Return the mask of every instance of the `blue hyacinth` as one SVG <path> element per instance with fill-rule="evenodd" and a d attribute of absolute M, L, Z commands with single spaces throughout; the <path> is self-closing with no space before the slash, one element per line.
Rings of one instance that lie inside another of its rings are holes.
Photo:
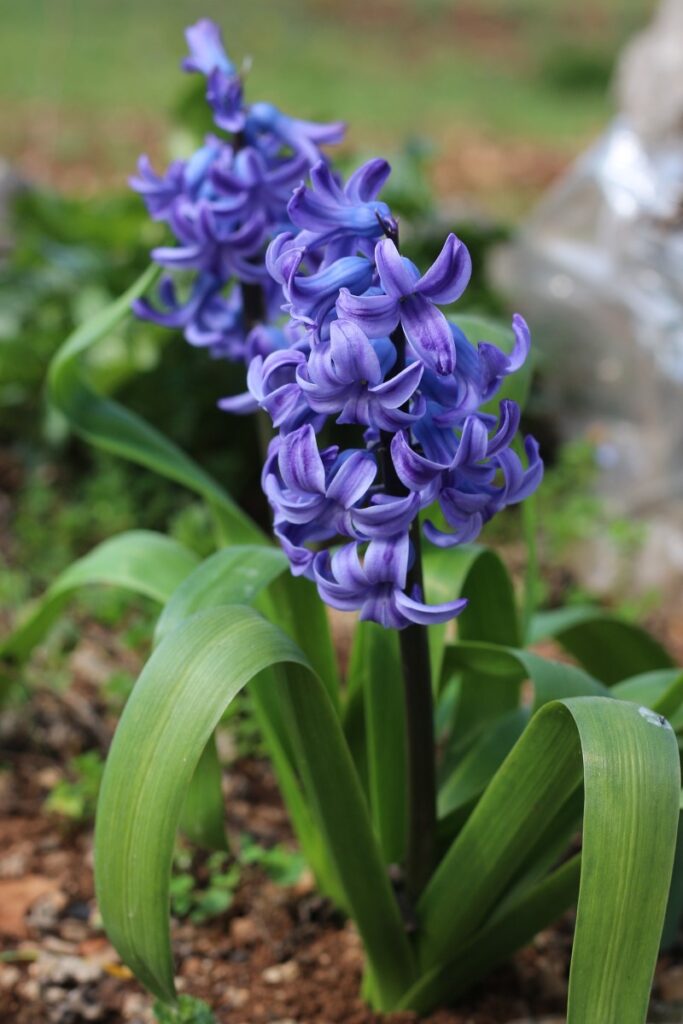
<path fill-rule="evenodd" d="M 389 171 L 386 161 L 370 161 L 342 187 L 323 162 L 311 169 L 311 186 L 299 185 L 287 208 L 298 233 L 282 232 L 269 246 L 266 262 L 273 279 L 281 286 L 292 340 L 287 349 L 255 357 L 249 368 L 248 384 L 253 400 L 269 413 L 279 433 L 271 442 L 262 480 L 273 513 L 275 532 L 289 558 L 293 573 L 311 577 L 326 603 L 393 628 L 443 622 L 457 615 L 466 604 L 460 600 L 436 606 L 426 604 L 414 568 L 421 530 L 434 545 L 448 547 L 472 541 L 496 512 L 527 497 L 541 482 L 543 467 L 535 440 L 525 440 L 526 466 L 511 446 L 519 426 L 519 408 L 513 401 L 501 401 L 499 418 L 482 411 L 506 376 L 521 368 L 531 348 L 528 328 L 520 315 L 513 318 L 514 345 L 510 355 L 485 342 L 475 348 L 438 307 L 457 301 L 468 285 L 472 264 L 465 245 L 451 233 L 433 265 L 423 274 L 398 249 L 398 226 L 388 207 L 376 197 Z M 320 447 L 319 436 L 327 420 L 363 428 L 364 448 Z M 422 511 L 439 504 L 442 524 L 417 519 Z"/>
<path fill-rule="evenodd" d="M 203 19 L 186 31 L 189 54 L 182 63 L 183 70 L 206 77 L 206 96 L 217 129 L 226 135 L 208 135 L 203 146 L 186 161 L 174 161 L 163 175 L 156 174 L 146 156 L 140 158 L 137 174 L 130 184 L 143 197 L 151 217 L 168 224 L 175 243 L 154 249 L 151 257 L 166 270 L 190 273 L 181 297 L 170 273 L 162 278 L 155 301 L 139 300 L 134 307 L 138 316 L 164 326 L 182 330 L 189 344 L 206 347 L 213 356 L 247 362 L 271 340 L 273 350 L 287 343 L 281 332 L 267 333 L 258 330 L 280 314 L 281 295 L 263 263 L 266 244 L 290 224 L 287 208 L 293 190 L 321 159 L 320 145 L 340 142 L 344 132 L 343 124 L 317 124 L 289 117 L 269 103 L 246 104 L 241 77 L 226 53 L 218 26 Z M 241 412 L 253 408 L 253 402 L 240 409 L 239 402 L 232 405 Z"/>

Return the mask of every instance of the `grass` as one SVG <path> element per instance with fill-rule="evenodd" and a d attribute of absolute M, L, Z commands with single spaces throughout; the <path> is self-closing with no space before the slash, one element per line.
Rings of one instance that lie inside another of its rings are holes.
<path fill-rule="evenodd" d="M 72 114 L 119 118 L 158 117 L 170 110 L 182 84 L 178 64 L 183 52 L 182 27 L 205 14 L 221 22 L 233 57 L 250 54 L 255 59 L 249 82 L 250 96 L 275 98 L 283 107 L 310 117 L 346 117 L 353 125 L 352 142 L 362 145 L 426 134 L 439 143 L 456 128 L 509 138 L 522 138 L 573 149 L 602 123 L 610 108 L 599 78 L 595 88 L 572 88 L 571 47 L 579 49 L 576 73 L 581 80 L 585 70 L 584 49 L 598 56 L 607 73 L 620 40 L 648 13 L 649 0 L 602 0 L 578 6 L 568 0 L 467 0 L 385 0 L 372 5 L 353 0 L 339 6 L 327 0 L 173 0 L 13 0 L 0 0 L 0 93 L 7 111 L 0 126 L 0 147 L 11 149 L 21 136 L 22 120 L 43 103 L 65 117 L 65 128 L 56 144 L 65 159 L 75 159 L 87 141 L 67 126 Z M 543 77 L 557 47 L 569 48 L 569 71 L 558 83 Z"/>

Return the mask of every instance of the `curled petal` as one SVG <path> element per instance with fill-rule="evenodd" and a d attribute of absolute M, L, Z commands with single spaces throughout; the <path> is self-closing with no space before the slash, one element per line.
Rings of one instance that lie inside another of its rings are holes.
<path fill-rule="evenodd" d="M 507 373 L 516 372 L 523 365 L 527 358 L 530 351 L 531 343 L 531 337 L 528 325 L 524 319 L 520 314 L 514 314 L 512 320 L 512 324 L 515 340 L 513 348 L 508 359 Z"/>
<path fill-rule="evenodd" d="M 391 172 L 391 166 L 385 159 L 377 158 L 369 161 L 360 167 L 350 176 L 345 189 L 346 195 L 354 201 L 367 202 L 376 198 Z"/>
<path fill-rule="evenodd" d="M 419 278 L 419 272 L 406 258 L 401 256 L 394 242 L 387 238 L 379 241 L 375 247 L 375 260 L 384 291 L 395 300 L 413 293 Z"/>
<path fill-rule="evenodd" d="M 367 575 L 361 565 L 357 543 L 352 543 L 340 547 L 331 556 L 331 572 L 339 585 L 350 591 L 354 590 L 362 594 L 368 585 Z"/>
<path fill-rule="evenodd" d="M 370 388 L 370 394 L 374 396 L 381 401 L 382 406 L 391 409 L 396 409 L 405 404 L 412 396 L 419 385 L 425 367 L 419 361 L 411 364 L 399 373 L 383 383 Z"/>
<path fill-rule="evenodd" d="M 391 456 L 397 475 L 402 482 L 413 491 L 419 491 L 433 482 L 438 476 L 449 468 L 449 464 L 442 464 L 428 459 L 415 452 L 410 446 L 405 432 L 401 431 L 394 436 L 391 443 Z"/>
<path fill-rule="evenodd" d="M 327 497 L 348 509 L 363 499 L 367 493 L 377 474 L 377 468 L 374 456 L 367 452 L 358 450 L 351 453 L 340 465 L 327 489 Z"/>
<path fill-rule="evenodd" d="M 370 538 L 379 538 L 397 534 L 406 533 L 419 511 L 420 503 L 418 495 L 411 494 L 401 498 L 397 498 L 386 495 L 379 496 L 377 502 L 365 508 L 353 510 L 352 517 L 353 524 L 360 535 Z"/>
<path fill-rule="evenodd" d="M 499 427 L 495 435 L 489 440 L 487 450 L 487 457 L 491 457 L 497 454 L 503 449 L 509 446 L 518 430 L 521 416 L 520 409 L 516 402 L 509 400 L 503 400 L 500 405 L 501 411 L 501 417 Z"/>
<path fill-rule="evenodd" d="M 325 494 L 325 473 L 323 463 L 318 449 L 314 429 L 308 424 L 282 438 L 278 461 L 281 474 L 286 486 L 295 492 Z"/>
<path fill-rule="evenodd" d="M 444 623 L 459 615 L 468 604 L 467 599 L 461 599 L 451 602 L 435 605 L 428 605 L 402 592 L 396 592 L 395 597 L 396 607 L 410 622 L 427 626 L 440 623 Z"/>
<path fill-rule="evenodd" d="M 237 415 L 246 415 L 251 414 L 257 411 L 260 406 L 248 391 L 238 395 L 226 397 L 219 400 L 217 404 L 221 410 Z"/>
<path fill-rule="evenodd" d="M 489 440 L 486 426 L 478 415 L 468 416 L 465 422 L 455 458 L 452 466 L 470 465 L 479 462 L 486 457 Z"/>
<path fill-rule="evenodd" d="M 447 304 L 455 301 L 463 294 L 470 280 L 472 269 L 471 257 L 465 245 L 455 235 L 450 233 L 439 255 L 431 267 L 420 279 L 416 287 L 419 292 L 436 304 Z"/>
<path fill-rule="evenodd" d="M 191 72 L 199 72 L 208 76 L 216 67 L 228 75 L 235 73 L 235 69 L 227 56 L 219 27 L 209 19 L 202 19 L 186 29 L 185 34 L 189 50 L 189 56 L 184 59 L 182 63 L 183 70 Z"/>

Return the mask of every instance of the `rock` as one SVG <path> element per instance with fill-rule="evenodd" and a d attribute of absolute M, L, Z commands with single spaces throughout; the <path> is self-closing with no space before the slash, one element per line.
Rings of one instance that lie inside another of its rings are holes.
<path fill-rule="evenodd" d="M 237 917 L 232 920 L 229 930 L 229 934 L 232 941 L 239 946 L 246 946 L 251 945 L 258 941 L 259 937 L 259 931 L 253 920 L 249 917 Z"/>
<path fill-rule="evenodd" d="M 132 1022 L 135 1024 L 151 1024 L 156 1020 L 150 1004 L 150 998 L 138 993 L 130 993 L 125 996 L 122 1006 L 122 1016 L 124 1020 Z"/>
<path fill-rule="evenodd" d="M 294 960 L 290 960 L 283 963 L 275 965 L 265 969 L 262 973 L 262 977 L 265 982 L 270 985 L 275 985 L 284 984 L 296 980 L 300 973 L 298 964 Z"/>
<path fill-rule="evenodd" d="M 15 965 L 0 965 L 0 989 L 7 991 L 11 990 L 21 979 L 21 972 Z"/>
<path fill-rule="evenodd" d="M 26 916 L 26 923 L 33 930 L 42 933 L 55 929 L 60 915 L 67 902 L 65 894 L 59 889 L 47 892 L 33 903 L 29 912 Z"/>
<path fill-rule="evenodd" d="M 17 879 L 25 875 L 30 853 L 30 847 L 27 845 L 13 851 L 0 859 L 0 878 L 6 879 L 11 878 Z"/>
<path fill-rule="evenodd" d="M 59 894 L 54 882 L 44 876 L 28 875 L 17 879 L 0 879 L 0 905 L 2 909 L 0 920 L 0 934 L 17 938 L 24 938 L 28 936 L 27 915 L 35 909 L 39 900 L 58 899 Z"/>
<path fill-rule="evenodd" d="M 101 977 L 102 969 L 97 963 L 72 955 L 59 956 L 50 954 L 42 954 L 34 963 L 29 966 L 29 974 L 43 985 L 83 985 L 97 980 Z"/>
<path fill-rule="evenodd" d="M 240 1009 L 248 1002 L 250 993 L 248 989 L 232 986 L 228 986 L 223 990 L 222 997 L 222 1004 L 232 1009 Z"/>

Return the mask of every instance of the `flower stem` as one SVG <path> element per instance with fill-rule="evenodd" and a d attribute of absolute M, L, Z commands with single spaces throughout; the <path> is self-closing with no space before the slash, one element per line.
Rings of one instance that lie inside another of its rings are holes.
<path fill-rule="evenodd" d="M 405 880 L 408 897 L 414 905 L 429 878 L 434 865 L 436 826 L 436 783 L 434 717 L 429 646 L 427 626 L 415 624 L 400 630 L 399 637 L 404 685 L 404 698 L 406 717 L 408 812 Z M 379 450 L 385 493 L 399 495 L 409 493 L 397 475 L 390 452 L 391 433 L 381 432 Z M 409 529 L 414 558 L 407 575 L 406 590 L 410 595 L 416 587 L 424 595 L 421 552 L 421 528 L 418 516 Z M 393 373 L 399 373 L 405 367 L 406 339 L 400 323 L 390 337 L 398 353 Z M 398 248 L 398 228 L 392 224 L 385 232 Z"/>

